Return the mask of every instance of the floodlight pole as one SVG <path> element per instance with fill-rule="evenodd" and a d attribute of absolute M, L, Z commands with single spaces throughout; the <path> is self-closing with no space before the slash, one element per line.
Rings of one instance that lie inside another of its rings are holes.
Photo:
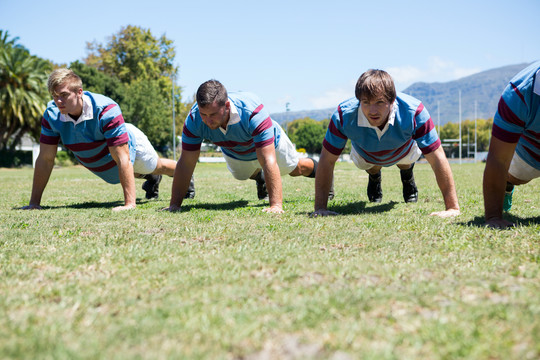
<path fill-rule="evenodd" d="M 459 90 L 459 163 L 462 164 L 462 138 L 461 129 L 462 131 L 461 124 L 461 90 Z"/>
<path fill-rule="evenodd" d="M 176 160 L 176 141 L 175 120 L 175 113 L 174 86 L 174 73 L 171 74 L 172 91 L 171 89 L 172 103 L 172 122 L 173 142 L 173 158 L 175 162 Z"/>
<path fill-rule="evenodd" d="M 475 148 L 474 157 L 474 161 L 476 164 L 477 154 L 477 101 L 475 100 L 475 135 Z"/>

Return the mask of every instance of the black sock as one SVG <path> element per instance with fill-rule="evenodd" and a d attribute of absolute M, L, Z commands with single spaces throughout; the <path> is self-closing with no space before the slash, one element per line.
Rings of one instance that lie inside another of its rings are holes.
<path fill-rule="evenodd" d="M 508 182 L 507 181 L 506 188 L 506 192 L 510 192 L 508 193 L 512 192 L 513 188 L 514 190 L 514 185 L 512 183 Z"/>

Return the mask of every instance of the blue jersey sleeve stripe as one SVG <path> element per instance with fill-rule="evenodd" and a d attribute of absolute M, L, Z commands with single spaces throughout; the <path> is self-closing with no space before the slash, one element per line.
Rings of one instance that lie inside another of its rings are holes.
<path fill-rule="evenodd" d="M 333 121 L 330 121 L 328 130 L 334 135 L 342 139 L 347 140 L 347 138 L 335 125 Z"/>
<path fill-rule="evenodd" d="M 424 123 L 421 127 L 416 130 L 412 138 L 416 140 L 424 136 L 434 129 L 434 124 L 431 118 L 432 117 L 430 117 L 427 122 Z"/>
<path fill-rule="evenodd" d="M 252 134 L 254 137 L 262 133 L 266 130 L 271 128 L 272 126 L 272 121 L 270 117 L 268 117 L 260 123 L 255 129 Z"/>
<path fill-rule="evenodd" d="M 524 97 L 517 87 L 512 83 L 510 83 L 511 86 L 514 91 L 522 101 L 523 103 L 523 104 L 527 105 L 527 104 Z"/>
<path fill-rule="evenodd" d="M 114 129 L 120 126 L 125 123 L 122 114 L 120 114 L 114 118 L 105 125 L 103 130 L 106 132 Z"/>
<path fill-rule="evenodd" d="M 253 112 L 250 116 L 249 119 L 250 120 L 254 117 L 264 108 L 263 104 L 260 104 Z"/>
<path fill-rule="evenodd" d="M 530 156 L 538 163 L 540 163 L 540 154 L 532 150 L 527 147 L 524 146 L 523 149 L 525 149 Z"/>

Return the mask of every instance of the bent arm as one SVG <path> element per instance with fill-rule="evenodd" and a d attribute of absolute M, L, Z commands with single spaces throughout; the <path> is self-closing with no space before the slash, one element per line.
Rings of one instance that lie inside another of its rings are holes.
<path fill-rule="evenodd" d="M 33 180 L 32 191 L 30 201 L 28 206 L 23 207 L 23 209 L 40 209 L 40 206 L 42 195 L 50 177 L 54 164 L 55 158 L 57 151 L 57 145 L 52 145 L 41 143 L 40 146 L 40 152 L 36 160 Z"/>
<path fill-rule="evenodd" d="M 431 214 L 443 217 L 458 215 L 459 213 L 459 207 L 456 190 L 450 166 L 441 145 L 434 151 L 425 155 L 426 160 L 429 162 L 435 175 L 437 183 L 442 194 L 445 203 L 446 211 Z"/>
<path fill-rule="evenodd" d="M 503 203 L 508 171 L 517 143 L 510 143 L 504 142 L 492 136 L 491 140 L 483 178 L 483 190 L 485 214 L 485 220 L 488 225 L 492 224 L 495 227 L 505 227 L 512 223 L 502 220 Z"/>
<path fill-rule="evenodd" d="M 280 171 L 277 163 L 274 145 L 273 143 L 260 148 L 256 148 L 256 152 L 258 160 L 264 172 L 265 180 L 269 198 L 270 207 L 263 211 L 274 212 L 283 212 L 282 207 L 282 185 Z"/>
<path fill-rule="evenodd" d="M 335 164 L 339 156 L 331 153 L 323 147 L 317 169 L 315 180 L 315 203 L 313 216 L 323 215 L 336 215 L 337 213 L 328 211 L 327 209 L 328 197 L 332 182 Z"/>
<path fill-rule="evenodd" d="M 174 211 L 179 210 L 189 187 L 190 182 L 200 154 L 200 150 L 193 151 L 183 150 L 177 163 L 173 178 L 171 199 L 168 211 Z"/>
<path fill-rule="evenodd" d="M 130 160 L 129 149 L 128 143 L 116 146 L 110 146 L 109 149 L 111 155 L 118 167 L 120 182 L 123 189 L 125 202 L 124 206 L 115 208 L 112 210 L 124 210 L 131 209 L 136 207 L 136 197 L 134 173 L 132 164 Z"/>

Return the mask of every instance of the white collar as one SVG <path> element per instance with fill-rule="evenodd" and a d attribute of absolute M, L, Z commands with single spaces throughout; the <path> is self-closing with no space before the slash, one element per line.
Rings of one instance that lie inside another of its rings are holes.
<path fill-rule="evenodd" d="M 393 105 L 392 110 L 390 111 L 388 120 L 382 130 L 376 126 L 372 126 L 364 115 L 361 108 L 361 104 L 359 105 L 358 112 L 357 125 L 360 127 L 364 127 L 371 128 L 375 130 L 379 139 L 381 138 L 383 134 L 387 131 L 389 126 L 394 124 L 396 114 L 397 110 L 397 99 Z"/>
<path fill-rule="evenodd" d="M 240 122 L 240 117 L 237 109 L 233 102 L 229 99 L 230 108 L 229 109 L 229 120 L 226 126 L 226 130 L 221 127 L 219 127 L 223 134 L 226 134 L 228 130 L 229 125 L 233 125 Z"/>
<path fill-rule="evenodd" d="M 81 122 L 92 119 L 93 117 L 93 108 L 92 103 L 89 97 L 85 94 L 83 94 L 83 109 L 81 114 L 78 119 L 74 119 L 68 114 L 61 114 L 60 116 L 60 120 L 64 122 L 72 122 L 75 124 L 81 123 Z"/>

